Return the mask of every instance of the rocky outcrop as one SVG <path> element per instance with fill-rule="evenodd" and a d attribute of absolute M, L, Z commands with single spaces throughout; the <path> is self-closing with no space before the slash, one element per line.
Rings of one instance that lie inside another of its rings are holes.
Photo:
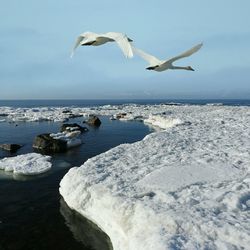
<path fill-rule="evenodd" d="M 17 144 L 0 144 L 0 148 L 7 151 L 14 152 L 15 152 L 22 147 L 21 145 Z"/>
<path fill-rule="evenodd" d="M 62 113 L 67 114 L 68 113 L 72 113 L 72 111 L 70 110 L 63 110 Z"/>
<path fill-rule="evenodd" d="M 81 117 L 83 117 L 83 115 L 79 114 L 69 114 L 69 118 L 71 119 Z"/>
<path fill-rule="evenodd" d="M 72 110 L 63 110 L 62 112 L 63 114 L 67 114 L 69 119 L 81 117 L 84 115 L 80 114 L 76 114 L 72 113 Z"/>
<path fill-rule="evenodd" d="M 78 130 L 78 131 L 82 132 L 80 133 L 86 132 L 89 130 L 85 127 L 83 127 L 77 124 L 78 123 L 74 123 L 72 124 L 63 124 L 61 127 L 60 131 L 62 132 L 66 131 L 69 132 Z"/>
<path fill-rule="evenodd" d="M 88 120 L 86 122 L 88 125 L 93 126 L 99 127 L 101 124 L 101 123 L 100 119 L 96 116 L 90 116 Z"/>
<path fill-rule="evenodd" d="M 67 149 L 67 142 L 63 140 L 59 139 L 55 139 L 50 136 L 50 134 L 39 134 L 35 139 L 33 143 L 33 148 L 34 148 L 47 153 L 52 153 L 65 152 Z"/>
<path fill-rule="evenodd" d="M 119 119 L 123 118 L 128 114 L 126 113 L 118 113 L 117 115 L 116 113 L 116 118 Z"/>

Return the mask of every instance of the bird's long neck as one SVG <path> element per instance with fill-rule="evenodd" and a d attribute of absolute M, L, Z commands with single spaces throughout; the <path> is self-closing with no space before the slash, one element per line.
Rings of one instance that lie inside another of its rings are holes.
<path fill-rule="evenodd" d="M 191 69 L 187 66 L 185 67 L 177 66 L 172 66 L 171 69 L 175 69 L 184 70 L 189 70 Z"/>

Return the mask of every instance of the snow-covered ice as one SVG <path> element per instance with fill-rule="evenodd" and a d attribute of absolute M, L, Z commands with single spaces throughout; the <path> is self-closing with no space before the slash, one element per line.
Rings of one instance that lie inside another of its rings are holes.
<path fill-rule="evenodd" d="M 70 148 L 78 146 L 82 144 L 82 140 L 79 137 L 81 133 L 79 130 L 75 130 L 74 132 L 74 129 L 70 128 L 69 131 L 71 130 L 73 132 L 68 132 L 67 130 L 63 132 L 55 133 L 50 134 L 51 137 L 55 139 L 58 139 L 63 140 L 67 142 L 67 147 Z"/>
<path fill-rule="evenodd" d="M 150 124 L 154 126 L 156 126 L 162 129 L 166 129 L 175 126 L 173 125 L 181 124 L 181 120 L 179 119 L 170 119 L 166 116 L 160 115 L 149 115 L 149 117 L 143 121 L 146 123 Z"/>
<path fill-rule="evenodd" d="M 148 125 L 165 129 L 146 136 L 142 141 L 132 144 L 123 144 L 105 153 L 88 160 L 81 168 L 72 168 L 61 182 L 60 192 L 69 206 L 94 222 L 109 235 L 115 249 L 248 249 L 250 244 L 250 178 L 249 174 L 250 158 L 250 107 L 232 107 L 220 105 L 148 105 L 126 104 L 123 105 L 108 105 L 97 107 L 64 107 L 22 108 L 0 107 L 0 113 L 6 114 L 2 122 L 64 121 L 74 116 L 87 116 L 91 114 L 114 116 L 121 113 L 127 114 L 119 120 L 142 120 Z M 64 134 L 58 135 L 66 140 L 79 139 L 73 134 L 67 138 Z M 0 166 L 4 166 L 3 159 Z"/>
<path fill-rule="evenodd" d="M 95 157 L 91 158 L 80 167 L 74 167 L 65 175 L 60 184 L 60 193 L 69 206 L 94 222 L 104 231 L 108 234 L 112 242 L 114 249 L 216 249 L 249 249 L 250 241 L 250 107 L 207 106 L 125 105 L 117 107 L 113 106 L 100 107 L 94 111 L 99 114 L 114 115 L 119 112 L 128 112 L 130 117 L 142 116 L 144 121 L 151 124 L 166 129 L 149 135 L 141 141 L 131 144 L 123 144 Z"/>
<path fill-rule="evenodd" d="M 25 108 L 5 107 L 0 107 L 0 113 L 2 113 L 6 114 L 5 120 L 9 122 L 39 122 L 46 121 L 63 122 L 67 121 L 70 117 L 77 115 L 81 116 L 80 115 L 79 112 L 82 112 L 78 108 L 72 109 L 72 112 L 66 113 L 65 112 L 66 109 L 62 107 L 47 107 L 29 108 Z"/>
<path fill-rule="evenodd" d="M 31 175 L 35 175 L 43 173 L 49 170 L 50 170 L 51 166 L 52 165 L 50 161 L 51 157 L 50 156 L 46 156 L 36 153 L 27 153 L 29 154 L 25 154 L 13 157 L 7 157 L 0 160 L 0 169 L 3 170 L 10 172 L 13 172 L 13 174 Z"/>

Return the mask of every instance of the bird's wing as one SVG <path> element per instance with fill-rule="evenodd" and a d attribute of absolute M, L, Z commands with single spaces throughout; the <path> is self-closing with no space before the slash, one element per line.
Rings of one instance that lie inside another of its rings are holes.
<path fill-rule="evenodd" d="M 95 33 L 87 31 L 88 32 L 85 32 L 81 34 L 77 37 L 76 41 L 71 53 L 71 57 L 73 57 L 74 53 L 74 52 L 79 45 L 83 42 L 84 39 L 86 43 L 87 40 L 93 41 L 91 40 L 95 40 L 98 35 L 99 34 Z"/>
<path fill-rule="evenodd" d="M 85 36 L 83 35 L 81 35 L 77 37 L 76 41 L 71 53 L 71 56 L 72 58 L 76 49 L 85 38 Z"/>
<path fill-rule="evenodd" d="M 179 59 L 187 57 L 191 55 L 196 52 L 202 47 L 203 43 L 201 43 L 193 47 L 185 52 L 181 54 L 166 61 L 165 63 L 170 63 L 170 64 Z"/>
<path fill-rule="evenodd" d="M 114 40 L 118 45 L 123 52 L 125 56 L 129 58 L 133 57 L 133 53 L 132 48 L 127 36 L 125 34 L 113 32 L 109 32 L 101 36 L 106 37 Z"/>
<path fill-rule="evenodd" d="M 161 62 L 162 61 L 157 58 L 137 48 L 133 47 L 132 48 L 134 52 L 135 53 L 141 57 L 148 62 L 149 62 L 149 64 L 153 66 L 156 65 L 160 64 Z"/>

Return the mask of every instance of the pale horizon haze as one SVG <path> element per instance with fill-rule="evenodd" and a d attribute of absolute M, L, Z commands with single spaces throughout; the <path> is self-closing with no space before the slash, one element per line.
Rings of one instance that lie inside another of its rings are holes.
<path fill-rule="evenodd" d="M 55 1 L 48 0 L 38 1 L 25 0 L 25 1 L 10 0 L 1 2 L 0 17 L 0 100 L 11 99 L 250 99 L 250 32 L 249 28 L 250 20 L 250 2 L 246 0 L 239 1 L 225 0 L 197 1 L 199 0 L 179 1 L 160 0 L 156 1 L 117 1 L 113 0 L 101 1 L 71 1 L 67 0 Z M 74 57 L 70 58 L 71 50 L 78 35 L 87 31 L 105 33 L 111 31 L 124 33 L 133 40 L 135 46 L 161 59 L 167 59 L 185 51 L 200 42 L 204 44 L 200 51 L 187 58 L 174 62 L 178 66 L 192 66 L 196 71 L 184 71 L 170 70 L 163 72 L 149 71 L 145 69 L 148 64 L 136 55 L 131 59 L 126 59 L 115 43 L 108 43 L 102 46 L 79 47 L 76 51 Z"/>

